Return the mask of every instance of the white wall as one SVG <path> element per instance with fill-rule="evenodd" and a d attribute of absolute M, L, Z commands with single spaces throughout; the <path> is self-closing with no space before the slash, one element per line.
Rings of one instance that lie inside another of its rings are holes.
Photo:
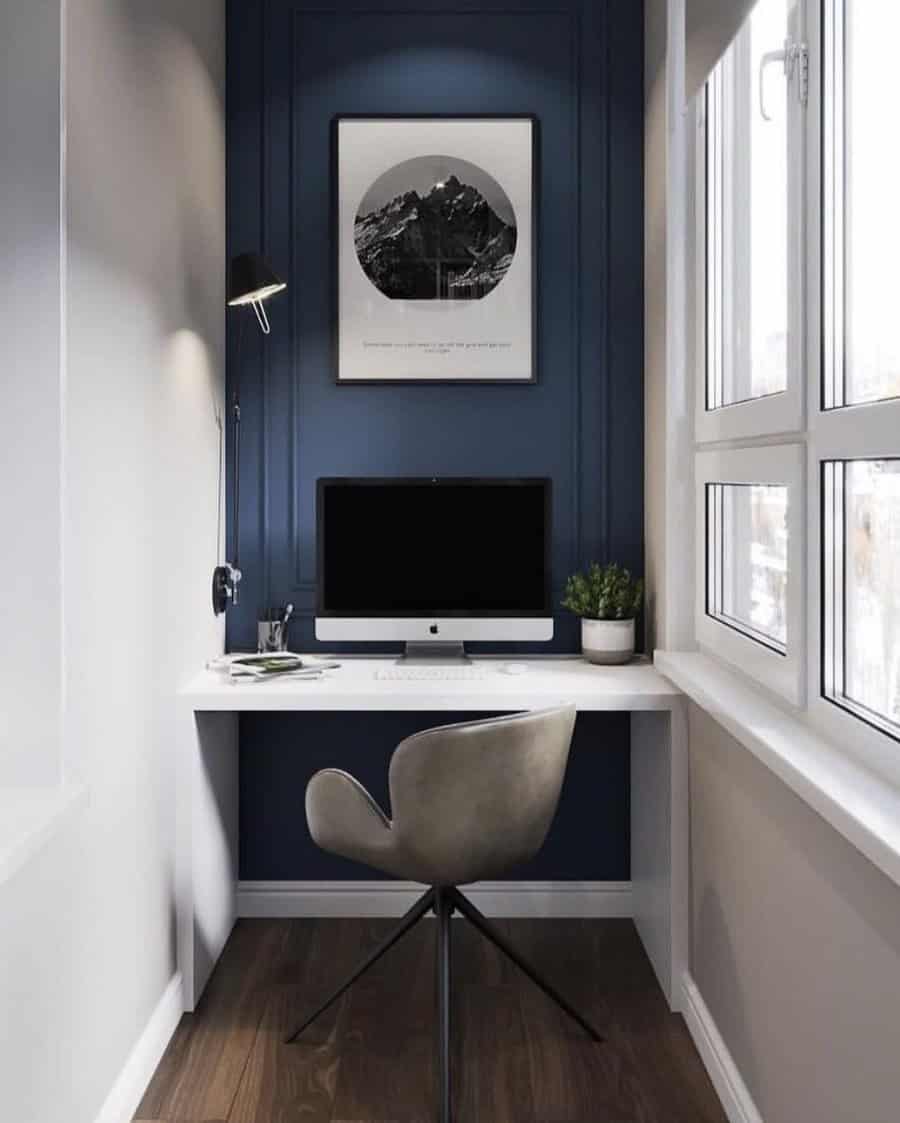
<path fill-rule="evenodd" d="M 0 591 L 3 642 L 0 646 L 0 787 L 53 784 L 59 772 L 61 588 L 60 527 L 60 123 L 59 100 L 60 16 L 58 0 L 32 0 L 0 6 L 0 307 L 3 311 L 3 340 L 0 357 Z"/>
<path fill-rule="evenodd" d="M 0 999 L 6 1019 L 0 1025 L 0 1117 L 22 1123 L 91 1123 L 174 972 L 174 760 L 177 685 L 222 646 L 223 630 L 210 611 L 209 582 L 216 555 L 219 437 L 215 414 L 224 397 L 224 0 L 66 0 L 67 229 L 63 553 L 64 658 L 63 773 L 89 788 L 89 806 L 0 892 Z"/>
<path fill-rule="evenodd" d="M 686 235 L 692 204 L 686 189 L 687 166 L 692 156 L 692 135 L 683 97 L 684 47 L 684 0 L 645 0 L 645 341 L 645 563 L 648 604 L 646 624 L 647 648 L 690 649 L 693 644 L 693 599 L 694 563 L 692 529 L 694 516 L 693 461 L 693 377 L 686 360 L 686 330 L 691 313 L 686 274 Z"/>
<path fill-rule="evenodd" d="M 891 1123 L 898 1118 L 900 1079 L 897 1018 L 900 1007 L 900 890 L 701 710 L 690 708 L 692 892 L 691 972 L 765 1123 Z"/>

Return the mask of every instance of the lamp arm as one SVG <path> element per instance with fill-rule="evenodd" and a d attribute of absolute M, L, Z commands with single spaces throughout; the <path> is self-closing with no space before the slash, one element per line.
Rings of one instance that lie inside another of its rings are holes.
<path fill-rule="evenodd" d="M 262 299 L 252 301 L 252 305 L 260 328 L 264 335 L 270 334 L 270 326 Z"/>
<path fill-rule="evenodd" d="M 242 577 L 240 566 L 240 487 L 241 465 L 241 415 L 240 394 L 243 317 L 239 317 L 233 394 L 231 410 L 233 433 L 232 512 L 231 560 L 215 567 L 212 583 L 212 601 L 216 616 L 225 611 L 229 604 L 236 605 L 239 599 L 239 587 Z M 244 254 L 232 259 L 229 283 L 228 305 L 251 304 L 263 336 L 270 334 L 270 325 L 264 305 L 264 298 L 287 287 L 257 255 Z M 219 535 L 217 527 L 217 557 Z"/>

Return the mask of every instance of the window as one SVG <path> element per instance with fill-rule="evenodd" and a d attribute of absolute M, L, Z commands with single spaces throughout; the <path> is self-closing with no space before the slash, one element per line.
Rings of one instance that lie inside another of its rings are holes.
<path fill-rule="evenodd" d="M 775 692 L 806 709 L 810 722 L 883 765 L 891 750 L 893 771 L 900 775 L 896 747 L 883 734 L 900 741 L 900 307 L 896 277 L 900 263 L 900 148 L 889 140 L 890 113 L 895 102 L 894 56 L 900 35 L 900 4 L 876 0 L 761 0 L 711 77 L 696 113 L 703 132 L 696 172 L 698 231 L 695 252 L 702 312 L 697 333 L 696 481 L 698 554 L 696 632 L 699 645 Z"/>
<path fill-rule="evenodd" d="M 829 461 L 823 465 L 823 521 L 825 572 L 823 587 L 827 626 L 824 637 L 823 692 L 828 699 L 879 726 L 900 730 L 900 459 Z"/>
<path fill-rule="evenodd" d="M 803 483 L 803 446 L 794 444 L 753 448 L 701 451 L 695 459 L 698 491 L 697 540 L 707 545 L 698 558 L 697 637 L 703 647 L 754 676 L 764 685 L 793 702 L 799 702 L 803 692 L 803 654 L 805 650 L 802 573 L 803 569 L 805 494 Z"/>
<path fill-rule="evenodd" d="M 711 220 L 708 239 L 708 351 L 707 409 L 714 409 L 786 390 L 787 383 L 788 165 L 786 86 L 783 75 L 761 66 L 768 49 L 786 38 L 786 0 L 763 0 L 715 73 L 708 89 L 707 164 L 707 197 Z"/>
<path fill-rule="evenodd" d="M 702 270 L 703 316 L 698 328 L 700 367 L 696 413 L 698 554 L 697 637 L 701 645 L 796 704 L 803 698 L 806 642 L 803 573 L 805 495 L 802 444 L 771 444 L 771 440 L 804 430 L 805 321 L 803 315 L 805 229 L 803 199 L 806 184 L 803 133 L 807 54 L 799 41 L 803 0 L 760 0 L 711 77 L 700 109 L 704 141 L 699 145 L 696 261 Z M 731 442 L 728 449 L 706 449 L 709 442 Z"/>
<path fill-rule="evenodd" d="M 781 654 L 786 652 L 787 633 L 786 606 L 787 578 L 787 488 L 781 485 L 712 483 L 707 485 L 707 614 Z"/>
<path fill-rule="evenodd" d="M 824 0 L 822 36 L 822 316 L 821 407 L 810 437 L 821 474 L 821 670 L 819 690 L 823 699 L 895 738 L 900 738 L 900 330 L 895 273 L 900 256 L 900 218 L 895 199 L 900 187 L 900 158 L 895 145 L 885 142 L 885 109 L 895 98 L 892 56 L 900 29 L 900 6 L 868 0 Z"/>
<path fill-rule="evenodd" d="M 900 147 L 887 139 L 885 114 L 896 101 L 896 45 L 900 37 L 900 4 L 863 0 L 829 0 L 824 31 L 825 59 L 825 95 L 823 99 L 824 153 L 824 205 L 825 303 L 828 332 L 822 405 L 828 409 L 900 397 L 900 318 L 897 314 L 897 264 L 900 259 Z"/>
<path fill-rule="evenodd" d="M 801 429 L 803 336 L 801 316 L 802 261 L 796 233 L 802 224 L 803 161 L 799 125 L 801 81 L 805 82 L 799 51 L 791 38 L 796 21 L 797 0 L 761 0 L 708 82 L 705 105 L 705 142 L 703 172 L 702 238 L 705 243 L 705 332 L 706 376 L 702 399 L 698 399 L 698 436 L 706 441 Z"/>

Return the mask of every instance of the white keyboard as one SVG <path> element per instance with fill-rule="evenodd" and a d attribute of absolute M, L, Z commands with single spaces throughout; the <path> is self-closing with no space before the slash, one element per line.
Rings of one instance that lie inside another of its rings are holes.
<path fill-rule="evenodd" d="M 394 666 L 386 668 L 380 668 L 375 671 L 375 679 L 383 681 L 475 681 L 487 678 L 487 674 L 483 668 L 471 666 Z"/>

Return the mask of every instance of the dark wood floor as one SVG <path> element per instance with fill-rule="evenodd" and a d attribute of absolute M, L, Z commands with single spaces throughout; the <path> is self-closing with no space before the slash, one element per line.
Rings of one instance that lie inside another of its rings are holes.
<path fill-rule="evenodd" d="M 294 1046 L 283 1045 L 284 1034 L 390 929 L 391 921 L 335 920 L 239 921 L 196 1013 L 184 1016 L 134 1118 L 171 1123 L 417 1123 L 435 1119 L 434 922 L 423 921 Z M 509 921 L 502 925 L 518 947 L 598 1024 L 607 1041 L 595 1046 L 464 921 L 454 921 L 454 1087 L 457 1123 L 726 1123 L 724 1115 L 681 1019 L 669 1013 L 631 921 Z"/>

